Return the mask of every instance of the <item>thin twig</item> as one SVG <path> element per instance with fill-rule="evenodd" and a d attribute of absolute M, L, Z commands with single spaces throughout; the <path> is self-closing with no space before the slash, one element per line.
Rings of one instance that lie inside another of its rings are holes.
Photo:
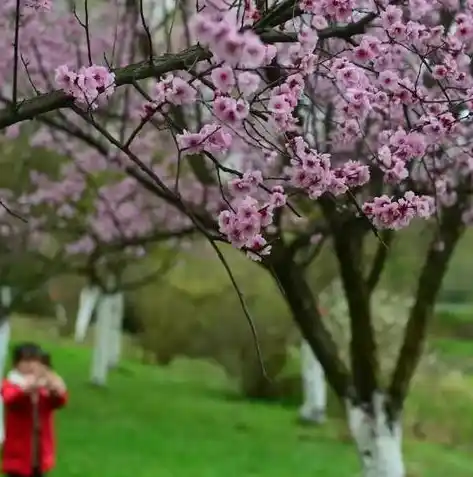
<path fill-rule="evenodd" d="M 18 72 L 19 50 L 19 32 L 20 28 L 21 8 L 21 0 L 16 0 L 15 23 L 14 46 L 14 64 L 13 75 L 12 98 L 12 108 L 15 112 L 17 108 L 18 84 Z"/>

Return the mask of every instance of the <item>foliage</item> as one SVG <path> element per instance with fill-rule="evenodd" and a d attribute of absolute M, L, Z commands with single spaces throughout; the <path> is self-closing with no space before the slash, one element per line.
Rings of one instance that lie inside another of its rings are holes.
<path fill-rule="evenodd" d="M 251 313 L 261 356 L 259 354 L 251 328 L 242 311 L 238 298 L 230 287 L 224 290 L 216 297 L 202 300 L 200 306 L 208 322 L 197 354 L 203 357 L 209 356 L 222 365 L 229 375 L 235 378 L 243 395 L 250 398 L 273 398 L 277 392 L 277 381 L 286 365 L 288 346 L 295 341 L 296 335 L 285 305 L 271 288 L 265 295 L 256 285 L 251 292 L 246 294 L 246 300 Z"/>
<path fill-rule="evenodd" d="M 140 335 L 140 342 L 144 349 L 154 354 L 158 363 L 167 364 L 179 355 L 203 358 L 219 363 L 236 382 L 243 396 L 257 398 L 271 398 L 277 393 L 278 379 L 286 364 L 288 345 L 295 342 L 297 335 L 284 302 L 280 298 L 274 285 L 261 270 L 234 254 L 231 250 L 224 249 L 225 255 L 232 265 L 256 330 L 263 364 L 269 380 L 265 377 L 257 351 L 253 334 L 234 289 L 224 281 L 226 277 L 219 268 L 220 264 L 212 257 L 201 258 L 190 254 L 181 258 L 181 265 L 171 272 L 167 279 L 147 286 L 135 292 L 132 298 L 134 313 L 139 316 L 143 324 L 143 331 Z"/>
<path fill-rule="evenodd" d="M 140 317 L 142 329 L 138 337 L 140 345 L 145 351 L 153 355 L 158 364 L 166 365 L 179 355 L 189 353 L 197 332 L 201 326 L 200 319 L 201 315 L 196 316 L 195 306 L 186 294 L 165 282 L 157 284 L 152 283 L 134 293 L 131 302 L 135 314 Z"/>

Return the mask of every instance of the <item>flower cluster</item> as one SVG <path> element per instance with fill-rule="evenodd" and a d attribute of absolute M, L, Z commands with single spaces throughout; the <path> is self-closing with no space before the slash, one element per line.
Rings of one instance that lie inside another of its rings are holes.
<path fill-rule="evenodd" d="M 152 100 L 145 103 L 142 107 L 142 111 L 141 118 L 145 121 L 156 115 L 157 118 L 161 118 L 161 113 L 167 113 L 170 105 L 181 106 L 195 103 L 197 96 L 197 92 L 194 87 L 179 76 L 168 74 L 161 80 L 157 82 L 151 95 Z"/>
<path fill-rule="evenodd" d="M 379 166 L 384 173 L 385 181 L 396 184 L 407 178 L 409 174 L 407 167 L 409 161 L 415 158 L 421 159 L 426 152 L 427 146 L 424 136 L 416 132 L 405 133 L 407 132 L 400 128 L 392 134 L 388 131 L 383 134 L 383 138 L 386 143 L 378 151 L 377 158 L 378 156 Z"/>
<path fill-rule="evenodd" d="M 217 153 L 223 153 L 228 151 L 232 142 L 232 137 L 230 133 L 226 131 L 224 127 L 216 124 L 207 124 L 197 133 L 191 133 L 185 130 L 183 134 L 175 136 L 180 150 L 186 155 L 190 154 L 190 155 L 202 152 Z"/>
<path fill-rule="evenodd" d="M 395 229 L 406 226 L 416 217 L 426 219 L 448 207 L 462 207 L 464 222 L 471 223 L 472 200 L 458 190 L 469 190 L 473 181 L 473 132 L 471 118 L 473 107 L 473 79 L 470 62 L 473 51 L 473 2 L 467 2 L 460 8 L 450 0 L 434 5 L 426 0 L 415 0 L 402 5 L 381 4 L 372 9 L 362 0 L 298 0 L 295 10 L 278 25 L 274 17 L 261 18 L 259 2 L 252 0 L 234 3 L 227 0 L 199 0 L 187 32 L 205 49 L 205 60 L 186 65 L 176 62 L 176 70 L 141 85 L 140 94 L 129 86 L 127 95 L 118 95 L 109 103 L 111 123 L 132 152 L 166 183 L 177 184 L 168 174 L 175 169 L 176 156 L 203 153 L 213 180 L 200 182 L 193 174 L 194 168 L 180 169 L 179 196 L 190 203 L 204 205 L 210 214 L 219 214 L 220 231 L 232 244 L 259 257 L 270 251 L 274 210 L 293 200 L 277 224 L 285 224 L 301 197 L 316 201 L 326 194 L 346 210 L 357 200 L 359 208 L 377 227 Z M 30 78 L 43 90 L 51 79 L 37 73 L 56 70 L 56 84 L 79 105 L 95 109 L 115 91 L 115 76 L 108 68 L 94 65 L 80 68 L 70 66 L 76 46 L 79 66 L 88 58 L 101 58 L 105 49 L 114 49 L 99 35 L 93 35 L 86 51 L 83 28 L 74 21 L 67 30 L 70 42 L 53 39 L 55 18 L 29 12 L 20 39 Z M 65 140 L 59 151 L 90 171 L 106 170 L 108 162 L 124 165 L 126 151 L 83 150 L 82 143 Z M 59 133 L 42 126 L 31 139 L 34 146 L 53 146 Z M 53 193 L 65 201 L 74 200 L 66 194 L 87 185 L 69 179 Z M 170 163 L 155 164 L 156 144 L 167 153 L 170 144 L 179 150 Z M 27 0 L 28 7 L 48 8 L 50 0 Z M 30 199 L 48 201 L 53 191 L 45 190 Z M 86 144 L 95 144 L 96 131 L 88 127 Z M 124 42 L 133 40 L 134 31 L 122 28 Z M 109 64 L 119 65 L 136 62 L 118 57 Z M 11 59 L 0 60 L 0 68 L 11 68 Z M 114 204 L 126 223 L 127 209 Z M 451 25 L 440 22 L 448 8 Z M 343 36 L 356 30 L 356 42 Z M 12 1 L 3 17 L 12 18 Z M 12 32 L 5 34 L 5 44 L 12 42 Z M 49 61 L 44 69 L 37 59 L 41 57 Z M 58 211 L 65 216 L 71 211 L 65 206 Z M 8 130 L 9 137 L 20 131 Z M 179 121 L 173 115 L 179 109 Z"/>
<path fill-rule="evenodd" d="M 26 0 L 25 6 L 32 8 L 36 10 L 49 11 L 52 7 L 52 0 Z"/>
<path fill-rule="evenodd" d="M 109 98 L 113 93 L 115 89 L 115 75 L 106 68 L 102 66 L 93 65 L 89 67 L 83 67 L 77 73 L 69 69 L 67 65 L 60 65 L 55 72 L 55 78 L 57 86 L 67 94 L 73 97 L 77 104 L 84 105 L 92 109 L 96 109 L 99 105 L 101 100 Z"/>
<path fill-rule="evenodd" d="M 329 154 L 321 154 L 309 147 L 302 137 L 298 136 L 288 145 L 288 149 L 291 153 L 291 166 L 287 167 L 286 171 L 290 179 L 290 182 L 294 187 L 306 190 L 310 198 L 317 199 L 328 191 L 334 195 L 341 195 L 348 191 L 348 189 L 361 186 L 367 183 L 370 177 L 369 168 L 358 161 L 349 161 L 337 168 L 332 168 Z"/>
<path fill-rule="evenodd" d="M 231 210 L 225 210 L 219 213 L 219 229 L 236 248 L 244 248 L 248 253 L 249 257 L 255 260 L 260 260 L 262 256 L 270 254 L 271 247 L 263 236 L 263 230 L 272 224 L 275 209 L 282 207 L 287 203 L 283 188 L 279 186 L 273 186 L 268 201 L 262 203 L 249 195 L 256 191 L 262 182 L 262 174 L 258 171 L 244 173 L 242 178 L 233 180 L 230 184 L 230 189 L 235 197 L 231 205 Z"/>
<path fill-rule="evenodd" d="M 377 227 L 381 228 L 400 229 L 408 226 L 415 217 L 428 218 L 432 216 L 435 210 L 433 197 L 427 196 L 419 196 L 411 191 L 405 193 L 403 197 L 396 200 L 387 196 L 376 197 L 372 202 L 366 202 L 363 206 L 363 212 L 373 223 Z"/>
<path fill-rule="evenodd" d="M 241 32 L 238 24 L 232 14 L 228 9 L 226 2 L 216 2 L 211 0 L 203 2 L 201 12 L 193 17 L 192 29 L 196 37 L 201 44 L 207 46 L 214 54 L 216 62 L 224 62 L 228 65 L 249 68 L 257 68 L 269 63 L 276 54 L 276 48 L 272 46 L 266 46 L 255 33 L 250 30 Z"/>
<path fill-rule="evenodd" d="M 326 15 L 336 21 L 347 21 L 351 17 L 355 3 L 353 0 L 304 0 L 300 0 L 299 5 L 302 11 L 317 15 Z"/>
<path fill-rule="evenodd" d="M 195 89 L 183 79 L 180 77 L 172 74 L 168 74 L 160 81 L 156 83 L 153 96 L 154 102 L 158 106 L 166 102 L 176 105 L 192 104 L 195 102 L 197 93 Z"/>
<path fill-rule="evenodd" d="M 296 120 L 293 113 L 298 103 L 303 91 L 304 85 L 304 80 L 301 74 L 295 74 L 297 75 L 292 75 L 280 86 L 276 87 L 271 91 L 271 95 L 268 104 L 268 109 L 271 114 L 271 118 L 277 128 L 283 131 L 294 131 L 296 128 Z"/>

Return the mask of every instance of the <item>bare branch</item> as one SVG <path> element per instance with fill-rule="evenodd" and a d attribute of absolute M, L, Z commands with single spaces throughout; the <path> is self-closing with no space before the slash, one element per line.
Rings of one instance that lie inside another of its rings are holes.
<path fill-rule="evenodd" d="M 20 0 L 16 0 L 15 17 L 15 23 L 14 46 L 14 55 L 13 76 L 12 97 L 12 101 L 13 109 L 14 111 L 17 105 L 18 85 L 18 74 L 19 50 L 19 36 L 20 30 L 21 8 L 21 4 Z"/>

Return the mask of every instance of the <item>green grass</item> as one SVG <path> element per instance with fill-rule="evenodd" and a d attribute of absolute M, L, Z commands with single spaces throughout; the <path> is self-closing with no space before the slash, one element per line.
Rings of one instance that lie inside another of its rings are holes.
<path fill-rule="evenodd" d="M 435 310 L 434 326 L 436 331 L 442 334 L 455 332 L 455 330 L 471 323 L 471 319 L 473 311 L 473 306 L 469 303 L 451 304 L 453 303 L 440 303 L 436 305 Z"/>
<path fill-rule="evenodd" d="M 473 305 L 469 303 L 454 304 L 450 303 L 439 303 L 436 307 L 430 342 L 433 348 L 443 362 L 452 367 L 471 374 L 473 373 Z"/>
<path fill-rule="evenodd" d="M 304 428 L 295 423 L 296 409 L 224 399 L 230 385 L 218 369 L 204 363 L 181 361 L 167 369 L 143 366 L 135 362 L 125 362 L 122 369 L 112 372 L 108 389 L 97 389 L 87 384 L 90 350 L 52 337 L 42 339 L 39 332 L 36 337 L 51 350 L 56 366 L 68 382 L 71 394 L 70 406 L 58 414 L 58 439 L 59 451 L 58 466 L 53 475 L 64 477 L 222 477 L 310 477 L 356 477 L 359 468 L 356 455 L 343 427 L 339 422 L 331 422 L 319 429 Z M 457 477 L 472 477 L 471 453 L 435 444 L 410 440 L 406 442 L 406 456 L 411 476 L 443 477 L 450 475 Z M 15 338 L 32 338 L 21 322 L 17 321 Z M 465 419 L 472 420 L 473 403 L 471 399 L 469 410 L 463 409 Z"/>
<path fill-rule="evenodd" d="M 436 349 L 441 355 L 444 358 L 448 360 L 468 360 L 471 364 L 473 361 L 473 340 L 467 340 L 463 341 L 445 337 L 444 339 L 443 337 L 432 340 Z"/>

